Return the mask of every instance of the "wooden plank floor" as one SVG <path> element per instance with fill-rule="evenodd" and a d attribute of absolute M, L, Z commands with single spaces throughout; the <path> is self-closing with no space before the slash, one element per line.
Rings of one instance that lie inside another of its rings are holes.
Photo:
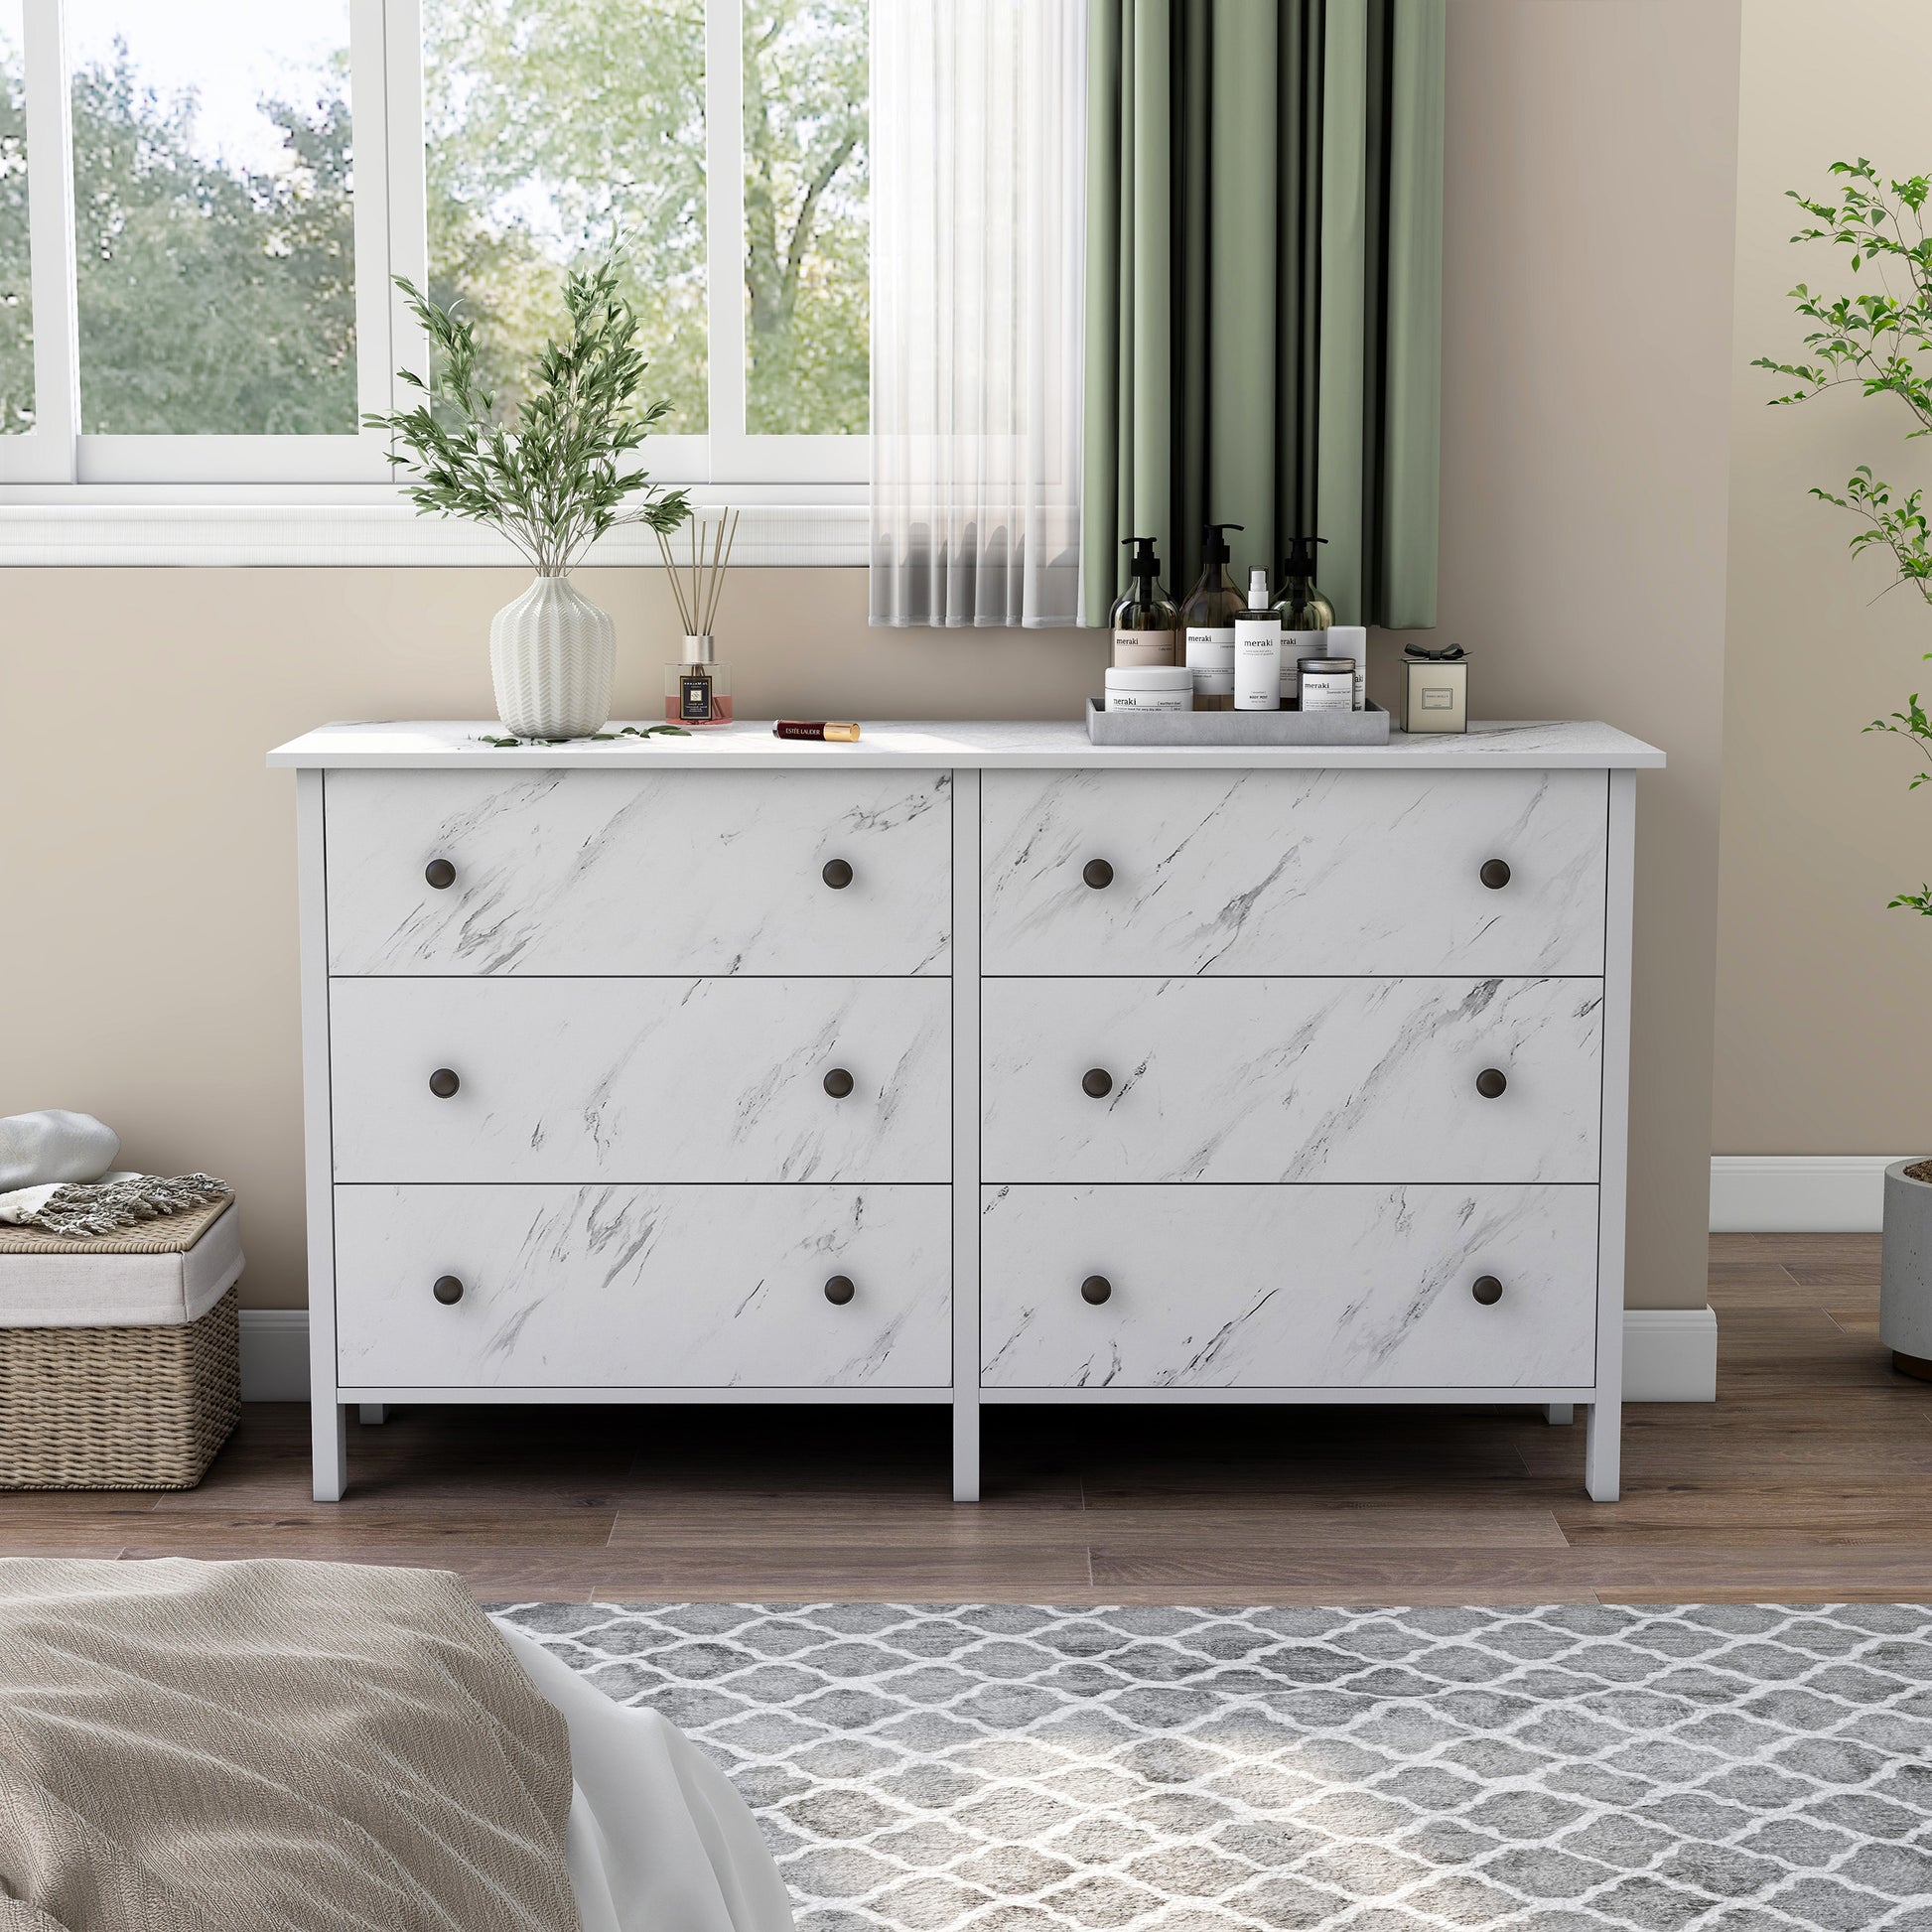
<path fill-rule="evenodd" d="M 1581 1494 L 1582 1427 L 1551 1428 L 1534 1411 L 991 1410 L 986 1502 L 950 1503 L 945 1415 L 922 1409 L 416 1409 L 350 1433 L 351 1497 L 335 1507 L 310 1502 L 306 1410 L 255 1404 L 201 1489 L 162 1495 L 0 1494 L 0 1553 L 15 1554 L 292 1556 L 435 1566 L 461 1572 L 483 1599 L 838 1599 L 1331 1603 L 1932 1598 L 1932 1386 L 1894 1375 L 1877 1341 L 1875 1236 L 1714 1237 L 1710 1292 L 1722 1325 L 1720 1402 L 1627 1411 L 1624 1501 L 1595 1506 Z"/>

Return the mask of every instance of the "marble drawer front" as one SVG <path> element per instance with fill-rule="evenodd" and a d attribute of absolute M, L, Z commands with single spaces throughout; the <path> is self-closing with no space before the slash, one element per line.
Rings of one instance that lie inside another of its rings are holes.
<path fill-rule="evenodd" d="M 984 985 L 982 1176 L 989 1181 L 1296 1181 L 1594 1182 L 1600 1126 L 1600 980 L 1426 978 L 991 979 Z M 1504 1073 L 1505 1091 L 1485 1099 L 1475 1084 L 1486 1068 Z M 1095 1070 L 1112 1082 L 1099 1096 L 1081 1084 Z"/>
<path fill-rule="evenodd" d="M 990 770 L 983 778 L 983 971 L 1000 975 L 1470 974 L 1474 976 L 1603 973 L 1607 784 L 1601 771 L 1262 770 L 1227 771 Z M 1485 887 L 1481 869 L 1494 859 L 1510 868 L 1506 885 Z M 1096 859 L 1112 869 L 1109 884 L 1088 886 L 1082 873 Z"/>
<path fill-rule="evenodd" d="M 326 805 L 329 969 L 337 975 L 945 974 L 949 967 L 951 782 L 944 771 L 662 772 L 533 769 L 526 775 L 488 771 L 344 770 L 328 774 Z M 426 869 L 439 859 L 454 869 L 454 880 L 440 891 L 426 882 Z M 827 886 L 823 869 L 835 862 L 851 869 L 843 890 Z"/>
<path fill-rule="evenodd" d="M 335 1189 L 338 1377 L 343 1384 L 431 1387 L 940 1387 L 950 1382 L 950 1192 L 945 1187 L 749 1186 L 340 1186 Z M 842 1275 L 854 1292 L 841 1306 L 827 1299 L 826 1282 Z M 461 1297 L 446 1306 L 433 1290 L 445 1276 L 461 1282 Z"/>
<path fill-rule="evenodd" d="M 1462 1388 L 1589 1385 L 1595 1372 L 1597 1189 L 1587 1186 L 1420 1186 L 989 1187 L 983 1191 L 983 1382 L 990 1387 Z M 1478 1304 L 1470 1289 L 1484 1275 L 1503 1285 L 1494 1306 Z M 1082 1299 L 1082 1282 L 1099 1275 L 1109 1287 L 1099 1306 Z"/>
<path fill-rule="evenodd" d="M 346 1181 L 946 1181 L 950 1175 L 950 984 L 921 979 L 336 979 L 329 988 L 335 1177 Z M 458 1091 L 439 1099 L 429 1082 L 443 1068 L 458 1075 Z M 851 1075 L 851 1091 L 835 1098 L 824 1082 L 838 1068 Z"/>

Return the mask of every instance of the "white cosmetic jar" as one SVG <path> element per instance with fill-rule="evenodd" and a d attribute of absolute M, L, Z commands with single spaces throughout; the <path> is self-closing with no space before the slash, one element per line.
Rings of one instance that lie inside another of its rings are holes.
<path fill-rule="evenodd" d="M 1192 710 L 1193 672 L 1185 665 L 1122 666 L 1108 668 L 1105 674 L 1106 709 L 1151 712 L 1187 712 Z"/>

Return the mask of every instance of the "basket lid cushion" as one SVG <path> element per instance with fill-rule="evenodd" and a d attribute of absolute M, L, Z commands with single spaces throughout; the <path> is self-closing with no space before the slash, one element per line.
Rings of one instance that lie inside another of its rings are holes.
<path fill-rule="evenodd" d="M 157 1218 L 107 1236 L 64 1237 L 30 1226 L 0 1225 L 0 1327 L 148 1325 L 192 1321 L 207 1311 L 243 1271 L 238 1209 L 232 1199 L 222 1199 L 175 1215 Z"/>

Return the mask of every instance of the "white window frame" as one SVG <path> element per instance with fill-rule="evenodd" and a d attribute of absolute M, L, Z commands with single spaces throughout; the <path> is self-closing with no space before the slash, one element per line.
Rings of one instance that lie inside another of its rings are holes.
<path fill-rule="evenodd" d="M 732 483 L 864 483 L 869 476 L 869 436 L 779 436 L 747 434 L 746 351 L 743 39 L 743 0 L 706 0 L 707 290 L 710 434 L 709 475 L 701 481 Z M 730 300 L 714 299 L 718 290 L 730 290 Z"/>
<path fill-rule="evenodd" d="M 340 436 L 119 436 L 82 434 L 76 305 L 69 64 L 62 0 L 23 0 L 31 300 L 35 343 L 35 427 L 0 437 L 0 503 L 93 511 L 136 505 L 178 507 L 192 521 L 223 507 L 331 506 L 325 519 L 345 533 L 355 512 L 376 513 L 385 559 L 422 527 L 422 549 L 444 553 L 449 543 L 429 541 L 429 528 L 412 525 L 385 459 L 387 438 L 369 430 Z M 706 0 L 708 434 L 651 436 L 643 453 L 654 482 L 705 489 L 707 500 L 836 506 L 863 503 L 869 474 L 869 436 L 752 436 L 746 430 L 743 0 Z M 350 0 L 358 414 L 404 406 L 410 392 L 393 375 L 399 362 L 423 374 L 427 347 L 390 276 L 427 280 L 421 0 Z M 46 517 L 32 519 L 40 537 L 0 531 L 0 563 L 45 539 Z M 223 529 L 214 540 L 233 550 L 237 533 Z"/>

